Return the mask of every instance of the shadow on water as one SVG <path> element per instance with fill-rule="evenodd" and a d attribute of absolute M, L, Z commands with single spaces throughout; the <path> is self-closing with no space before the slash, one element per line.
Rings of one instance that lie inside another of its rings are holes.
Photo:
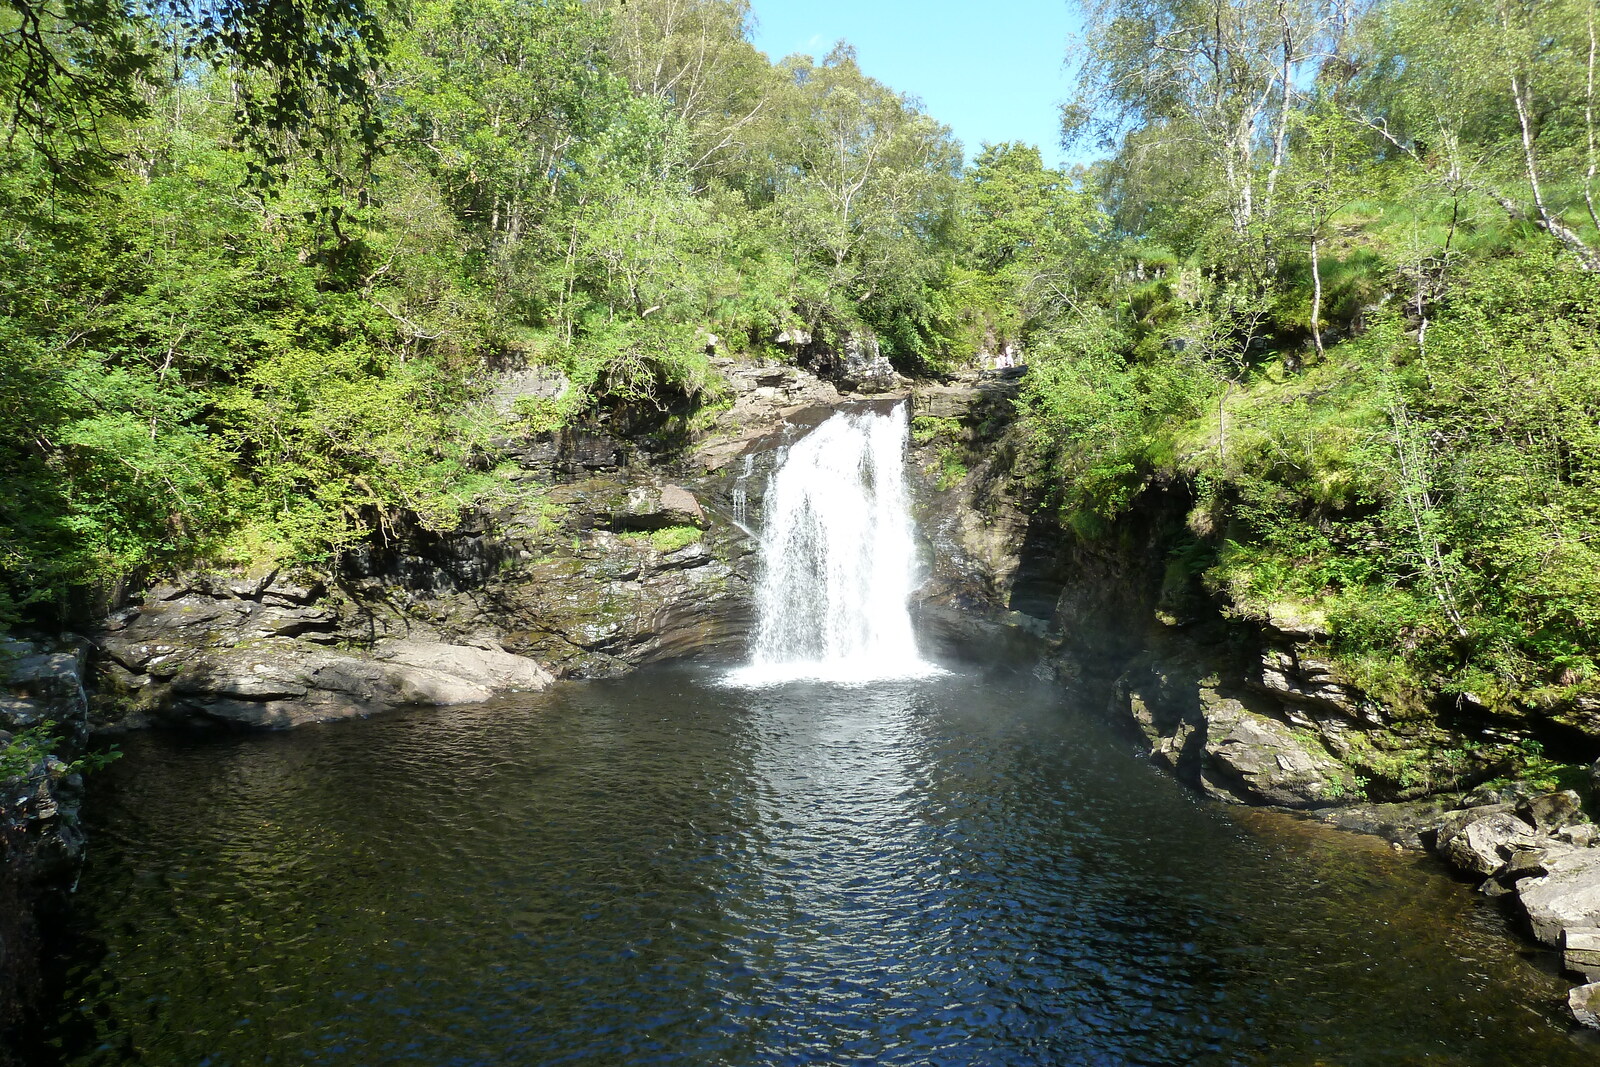
<path fill-rule="evenodd" d="M 59 1016 L 48 1037 L 50 1059 L 72 1064 L 1193 1064 L 1579 1064 L 1596 1058 L 1558 1015 L 1564 983 L 1525 961 L 1494 915 L 1426 862 L 1289 816 L 1206 805 L 1154 770 L 1100 724 L 1014 671 L 967 669 L 943 678 L 848 688 L 804 683 L 759 690 L 726 689 L 708 670 L 662 670 L 469 708 L 428 711 L 273 736 L 139 736 L 93 786 L 94 851 L 82 885 Z"/>

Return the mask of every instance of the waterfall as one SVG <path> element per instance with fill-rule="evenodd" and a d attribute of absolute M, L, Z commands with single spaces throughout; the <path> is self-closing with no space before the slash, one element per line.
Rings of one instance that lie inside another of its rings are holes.
<path fill-rule="evenodd" d="M 765 522 L 760 541 L 762 571 L 757 593 L 758 626 L 749 665 L 730 676 L 735 684 L 762 685 L 802 679 L 855 683 L 939 673 L 918 656 L 908 606 L 914 583 L 915 546 L 904 473 L 907 420 L 903 404 L 889 414 L 836 414 L 790 448 L 772 478 L 765 499 Z"/>

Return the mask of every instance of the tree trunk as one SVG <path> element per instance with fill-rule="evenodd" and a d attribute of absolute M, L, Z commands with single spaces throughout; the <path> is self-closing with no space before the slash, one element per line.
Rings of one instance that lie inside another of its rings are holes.
<path fill-rule="evenodd" d="M 1321 358 L 1325 353 L 1320 326 L 1322 298 L 1322 282 L 1320 274 L 1319 238 L 1313 234 L 1310 243 L 1310 253 L 1313 282 L 1313 296 L 1310 319 L 1316 351 Z"/>
<path fill-rule="evenodd" d="M 1509 79 L 1520 131 L 1525 172 L 1535 205 L 1537 224 L 1563 244 L 1574 256 L 1586 271 L 1600 271 L 1600 256 L 1576 233 L 1551 214 L 1545 202 L 1538 170 L 1532 123 L 1533 102 L 1530 84 L 1513 70 Z"/>
<path fill-rule="evenodd" d="M 1585 200 L 1592 223 L 1600 232 L 1600 212 L 1597 212 L 1593 189 L 1600 157 L 1597 153 L 1597 142 L 1594 109 L 1597 40 L 1595 20 L 1595 5 L 1591 2 L 1587 7 L 1588 48 L 1586 74 L 1585 119 L 1588 164 L 1584 188 Z"/>

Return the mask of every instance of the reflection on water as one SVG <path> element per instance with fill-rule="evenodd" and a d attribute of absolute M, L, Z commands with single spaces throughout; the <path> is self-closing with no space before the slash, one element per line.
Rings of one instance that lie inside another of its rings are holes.
<path fill-rule="evenodd" d="M 1558 1014 L 1565 984 L 1524 960 L 1497 916 L 1423 860 L 1283 815 L 1218 808 L 1187 795 L 1089 718 L 1024 680 L 954 676 L 852 689 L 815 685 L 729 690 L 690 670 L 573 686 L 471 709 L 442 710 L 264 737 L 137 737 L 96 786 L 94 840 L 52 1056 L 74 1064 L 1191 1064 L 1574 1064 L 1594 1061 Z"/>

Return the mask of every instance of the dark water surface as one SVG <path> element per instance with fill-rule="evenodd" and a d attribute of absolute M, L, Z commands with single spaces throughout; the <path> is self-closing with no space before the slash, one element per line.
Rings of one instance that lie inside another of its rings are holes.
<path fill-rule="evenodd" d="M 800 685 L 756 692 L 717 688 L 710 672 L 681 670 L 557 688 L 547 694 L 267 736 L 136 736 L 92 788 L 93 854 L 81 887 L 67 991 L 52 1054 L 71 1064 L 586 1064 L 1504 1064 L 1525 1067 L 1600 1062 L 1559 1014 L 1566 986 L 1507 936 L 1501 918 L 1426 861 L 1288 817 L 1202 803 L 1153 769 L 1093 718 L 1024 678 L 969 675 L 856 689 Z"/>

